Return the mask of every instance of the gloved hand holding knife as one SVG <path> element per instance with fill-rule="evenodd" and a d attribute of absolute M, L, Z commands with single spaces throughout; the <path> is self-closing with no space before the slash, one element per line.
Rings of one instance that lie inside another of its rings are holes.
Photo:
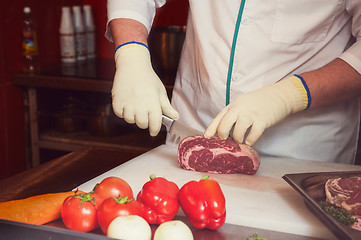
<path fill-rule="evenodd" d="M 115 55 L 116 69 L 112 90 L 113 108 L 115 114 L 129 123 L 136 123 L 138 127 L 144 129 L 149 128 L 149 132 L 151 136 L 156 136 L 160 130 L 162 122 L 162 114 L 170 117 L 174 119 L 178 119 L 178 112 L 172 107 L 168 98 L 166 90 L 162 82 L 152 68 L 149 51 L 146 44 L 147 34 L 145 27 L 142 35 L 134 36 L 131 34 L 125 34 L 127 30 L 117 25 L 117 27 L 112 27 L 113 31 L 113 38 L 117 47 Z M 139 24 L 131 20 L 123 20 L 128 22 L 124 25 Z M 116 30 L 123 33 L 118 35 Z M 116 21 L 112 21 L 111 24 L 116 24 Z M 131 31 L 135 33 L 140 31 Z"/>

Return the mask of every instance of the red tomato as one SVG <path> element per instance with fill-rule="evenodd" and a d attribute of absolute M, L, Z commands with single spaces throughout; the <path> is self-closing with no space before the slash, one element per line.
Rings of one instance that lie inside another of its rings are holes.
<path fill-rule="evenodd" d="M 65 226 L 72 230 L 83 232 L 87 232 L 93 230 L 98 226 L 97 221 L 97 211 L 96 205 L 94 201 L 95 199 L 88 194 L 82 193 L 78 195 L 70 196 L 64 200 L 61 210 L 61 215 L 63 222 Z"/>
<path fill-rule="evenodd" d="M 143 209 L 144 205 L 140 202 L 133 199 L 128 200 L 126 196 L 125 198 L 120 197 L 118 198 L 108 198 L 103 201 L 98 210 L 98 222 L 100 227 L 105 234 L 107 234 L 107 230 L 109 225 L 116 217 L 120 216 L 137 215 L 143 217 Z"/>
<path fill-rule="evenodd" d="M 104 199 L 111 197 L 117 198 L 120 196 L 119 195 L 124 198 L 124 197 L 128 197 L 128 199 L 132 199 L 133 197 L 133 192 L 130 186 L 127 182 L 120 178 L 116 177 L 110 177 L 103 179 L 99 184 L 95 186 L 94 191 L 99 196 Z"/>
<path fill-rule="evenodd" d="M 104 198 L 92 191 L 90 194 L 91 197 L 94 198 L 94 201 L 96 205 L 97 209 L 98 209 L 102 202 L 103 202 Z"/>

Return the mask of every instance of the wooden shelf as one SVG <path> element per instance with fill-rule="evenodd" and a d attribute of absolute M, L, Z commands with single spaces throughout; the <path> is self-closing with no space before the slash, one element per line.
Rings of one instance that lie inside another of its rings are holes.
<path fill-rule="evenodd" d="M 164 143 L 166 135 L 165 131 L 161 131 L 159 135 L 155 137 L 151 137 L 147 131 L 140 130 L 130 131 L 118 136 L 104 137 L 93 136 L 86 131 L 68 133 L 64 133 L 54 130 L 50 130 L 40 134 L 39 139 L 39 148 L 50 149 L 65 151 L 74 151 L 82 148 L 89 147 L 112 150 L 117 150 L 138 153 L 143 153 L 152 149 Z"/>
<path fill-rule="evenodd" d="M 105 93 L 110 98 L 110 95 L 115 69 L 114 59 L 94 59 L 96 60 L 69 64 L 58 63 L 53 65 L 42 67 L 41 72 L 37 74 L 33 74 L 17 73 L 13 75 L 13 84 L 24 89 L 25 123 L 25 130 L 27 137 L 27 156 L 30 167 L 38 166 L 41 162 L 40 149 L 64 151 L 69 152 L 86 147 L 130 152 L 137 153 L 143 153 L 152 149 L 164 143 L 166 134 L 164 131 L 158 137 L 151 137 L 147 130 L 142 130 L 130 127 L 130 131 L 115 137 L 99 137 L 93 136 L 86 132 L 68 133 L 57 132 L 54 127 L 45 132 L 48 127 L 44 126 L 44 122 L 39 121 L 38 110 L 38 106 L 49 105 L 52 110 L 55 104 L 62 100 L 51 95 L 54 93 L 63 93 L 70 96 L 80 96 L 81 100 L 90 96 L 97 98 L 103 98 Z M 171 96 L 173 86 L 165 84 L 169 99 Z M 38 94 L 45 92 L 49 93 L 49 98 L 44 99 L 42 94 Z M 112 99 L 103 99 L 108 101 L 107 103 Z"/>

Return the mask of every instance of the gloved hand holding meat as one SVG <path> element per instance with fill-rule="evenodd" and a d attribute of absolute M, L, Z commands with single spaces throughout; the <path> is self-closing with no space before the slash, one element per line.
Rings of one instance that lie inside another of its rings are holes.
<path fill-rule="evenodd" d="M 304 110 L 308 107 L 311 100 L 309 96 L 307 86 L 300 76 L 292 76 L 270 86 L 240 96 L 223 109 L 214 119 L 207 128 L 204 135 L 210 137 L 216 134 L 222 139 L 227 139 L 233 126 L 234 126 L 233 135 L 233 139 L 239 143 L 244 143 L 250 146 L 254 144 L 266 129 L 279 122 L 289 115 L 296 112 Z M 251 129 L 245 139 L 244 138 L 246 133 L 249 128 Z"/>

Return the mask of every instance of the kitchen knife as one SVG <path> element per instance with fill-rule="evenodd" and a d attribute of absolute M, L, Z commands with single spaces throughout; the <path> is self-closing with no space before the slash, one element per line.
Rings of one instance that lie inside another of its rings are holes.
<path fill-rule="evenodd" d="M 203 135 L 203 132 L 200 131 L 192 128 L 184 124 L 179 121 L 175 120 L 164 115 L 162 115 L 162 122 L 165 126 L 169 135 L 170 135 L 169 138 L 170 142 L 177 144 L 183 139 L 186 137 L 190 136 Z"/>

